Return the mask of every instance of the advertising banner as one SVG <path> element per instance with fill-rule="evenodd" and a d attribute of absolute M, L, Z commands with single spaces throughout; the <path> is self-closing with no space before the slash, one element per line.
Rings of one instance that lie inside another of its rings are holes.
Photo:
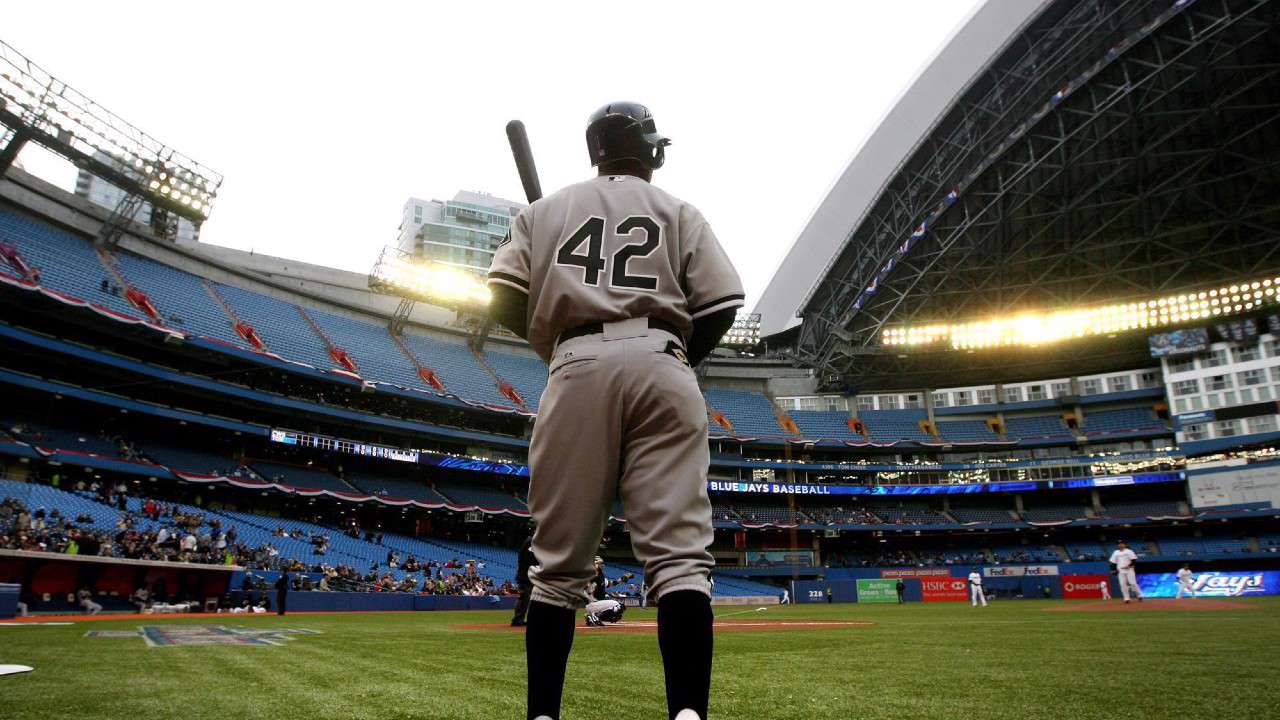
<path fill-rule="evenodd" d="M 946 568 L 921 568 L 915 569 L 910 568 L 906 569 L 892 569 L 880 570 L 881 578 L 913 578 L 933 576 L 950 576 L 950 571 Z"/>
<path fill-rule="evenodd" d="M 857 603 L 897 603 L 896 580 L 890 579 L 857 579 Z"/>
<path fill-rule="evenodd" d="M 1059 567 L 1055 565 L 1024 565 L 1022 566 L 1005 566 L 983 567 L 983 573 L 985 577 L 1010 577 L 1033 576 L 1050 576 L 1059 574 Z"/>
<path fill-rule="evenodd" d="M 1061 576 L 1062 597 L 1066 599 L 1103 599 L 1102 585 L 1109 583 L 1110 576 L 1106 574 L 1075 574 Z"/>
<path fill-rule="evenodd" d="M 1014 492 L 1027 492 L 1044 489 L 1086 488 L 1183 481 L 1185 473 L 1178 471 L 1115 476 L 1074 478 L 1048 481 L 1018 481 L 966 484 L 924 485 L 830 485 L 708 480 L 708 491 L 758 494 L 803 495 L 859 495 L 892 496 L 945 495 Z M 480 462 L 467 459 L 470 464 Z"/>
<path fill-rule="evenodd" d="M 955 601 L 965 601 L 969 599 L 969 590 L 967 578 L 920 578 L 924 602 Z"/>
<path fill-rule="evenodd" d="M 814 554 L 812 550 L 786 550 L 784 551 L 749 551 L 745 552 L 746 565 L 753 567 L 789 567 L 796 566 L 809 567 L 814 565 Z"/>
<path fill-rule="evenodd" d="M 1193 574 L 1192 587 L 1198 596 L 1229 598 L 1280 594 L 1280 571 L 1225 571 L 1221 572 L 1201 572 Z M 1178 589 L 1176 575 L 1172 573 L 1147 573 L 1138 575 L 1139 585 L 1145 597 L 1175 597 Z"/>

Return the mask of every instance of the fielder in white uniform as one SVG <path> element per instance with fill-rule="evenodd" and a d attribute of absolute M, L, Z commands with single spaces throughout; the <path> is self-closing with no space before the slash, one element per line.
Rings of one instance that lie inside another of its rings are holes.
<path fill-rule="evenodd" d="M 1110 600 L 1111 598 L 1109 579 L 1104 578 L 1104 579 L 1100 584 L 1101 598 L 1104 600 Z"/>
<path fill-rule="evenodd" d="M 1135 596 L 1140 603 L 1143 599 L 1141 590 L 1136 580 L 1136 570 L 1135 565 L 1138 555 L 1123 541 L 1119 541 L 1116 549 L 1109 558 L 1109 562 L 1115 566 L 1117 571 L 1117 577 L 1124 603 L 1130 603 L 1131 596 Z"/>
<path fill-rule="evenodd" d="M 1190 570 L 1188 565 L 1185 565 L 1177 571 L 1176 575 L 1178 586 L 1178 590 L 1174 599 L 1181 599 L 1185 592 L 1189 594 L 1191 598 L 1196 598 L 1196 593 L 1194 586 L 1194 573 Z"/>
<path fill-rule="evenodd" d="M 968 576 L 968 580 L 970 587 L 971 601 L 973 607 L 977 607 L 980 602 L 983 607 L 987 607 L 987 601 L 983 590 L 982 581 L 982 575 L 975 568 Z"/>

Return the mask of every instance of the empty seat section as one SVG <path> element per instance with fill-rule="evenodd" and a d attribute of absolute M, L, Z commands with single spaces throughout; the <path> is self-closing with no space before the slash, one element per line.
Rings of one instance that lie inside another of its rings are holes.
<path fill-rule="evenodd" d="M 1039 507 L 1024 507 L 1022 515 L 1025 520 L 1033 522 L 1047 522 L 1082 519 L 1087 517 L 1086 508 L 1081 505 L 1048 505 Z"/>
<path fill-rule="evenodd" d="M 359 493 L 355 489 L 330 473 L 311 468 L 253 460 L 249 462 L 250 467 L 264 479 L 297 488 L 328 490 L 349 493 Z"/>
<path fill-rule="evenodd" d="M 346 351 L 355 361 L 360 375 L 366 379 L 382 381 L 407 387 L 433 390 L 419 378 L 413 365 L 395 344 L 385 324 L 349 318 L 309 308 L 308 312 L 336 346 Z"/>
<path fill-rule="evenodd" d="M 90 240 L 5 209 L 0 209 L 0 242 L 15 245 L 29 266 L 40 271 L 42 286 L 135 317 L 145 317 L 144 313 L 134 308 L 124 297 L 124 287 L 114 294 L 100 290 L 103 280 L 114 283 L 100 262 Z"/>
<path fill-rule="evenodd" d="M 527 511 L 527 506 L 516 496 L 504 490 L 479 484 L 441 481 L 436 483 L 436 490 L 455 503 L 463 505 L 476 505 L 483 508 L 498 508 L 522 511 Z"/>
<path fill-rule="evenodd" d="M 1049 547 L 1039 546 L 997 546 L 990 549 L 993 555 L 999 562 L 1060 562 L 1062 558 L 1056 551 Z"/>
<path fill-rule="evenodd" d="M 794 410 L 789 413 L 799 428 L 803 437 L 817 439 L 864 440 L 863 436 L 852 431 L 848 425 L 849 416 L 848 412 L 840 410 Z"/>
<path fill-rule="evenodd" d="M 910 503 L 895 503 L 897 504 L 869 505 L 868 509 L 887 524 L 948 524 L 953 522 L 940 512 L 931 508 L 924 504 Z"/>
<path fill-rule="evenodd" d="M 295 305 L 272 297 L 226 285 L 218 285 L 219 292 L 240 318 L 254 327 L 269 350 L 287 359 L 305 363 L 321 369 L 336 368 L 336 363 L 330 358 L 323 342 L 304 321 Z"/>
<path fill-rule="evenodd" d="M 954 420 L 952 421 L 940 421 L 936 423 L 941 439 L 959 442 L 974 442 L 997 441 L 1001 438 L 989 428 L 984 420 Z"/>
<path fill-rule="evenodd" d="M 1164 425 L 1155 417 L 1151 408 L 1147 407 L 1085 412 L 1083 430 L 1088 434 L 1097 433 L 1166 429 Z"/>
<path fill-rule="evenodd" d="M 485 350 L 485 359 L 500 378 L 513 386 L 521 396 L 529 410 L 536 410 L 547 381 L 547 365 L 538 358 L 491 350 Z"/>
<path fill-rule="evenodd" d="M 347 483 L 368 494 L 436 503 L 449 501 L 424 481 L 406 478 L 396 477 L 383 473 L 375 473 L 361 470 L 347 473 L 346 478 Z"/>
<path fill-rule="evenodd" d="M 937 440 L 919 427 L 919 422 L 928 418 L 925 410 L 859 410 L 858 417 L 863 423 L 871 439 L 879 442 L 914 441 L 935 441 Z"/>
<path fill-rule="evenodd" d="M 460 340 L 438 336 L 428 336 L 407 328 L 401 337 L 422 364 L 431 368 L 439 375 L 448 393 L 473 401 L 512 406 L 512 401 L 498 391 L 495 381 L 478 362 L 471 350 Z"/>
<path fill-rule="evenodd" d="M 1122 517 L 1175 516 L 1183 516 L 1188 514 L 1184 509 L 1183 504 L 1176 501 L 1144 501 L 1142 502 L 1108 502 L 1102 516 L 1115 518 Z"/>
<path fill-rule="evenodd" d="M 772 403 L 762 393 L 709 388 L 704 391 L 707 400 L 711 407 L 725 414 L 733 425 L 733 434 L 739 436 L 761 435 L 774 436 L 786 435 L 785 431 L 778 423 Z"/>
<path fill-rule="evenodd" d="M 208 293 L 201 278 L 188 273 L 126 251 L 116 252 L 118 266 L 128 280 L 147 294 L 164 318 L 164 323 L 177 329 L 246 347 L 250 344 L 237 334 L 231 321 Z M 169 315 L 177 315 L 178 321 L 172 321 Z"/>
<path fill-rule="evenodd" d="M 949 514 L 961 523 L 976 522 L 993 523 L 1004 522 L 1016 522 L 1008 509 L 991 506 L 958 506 L 952 505 L 949 510 Z"/>
<path fill-rule="evenodd" d="M 1005 421 L 1006 429 L 1006 436 L 1012 439 L 1030 439 L 1071 436 L 1071 432 L 1058 416 L 1007 416 Z"/>

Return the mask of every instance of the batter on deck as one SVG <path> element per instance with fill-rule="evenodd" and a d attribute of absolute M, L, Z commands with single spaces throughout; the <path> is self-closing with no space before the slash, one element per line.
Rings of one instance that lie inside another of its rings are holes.
<path fill-rule="evenodd" d="M 706 484 L 709 462 L 706 408 L 693 370 L 725 333 L 744 299 L 740 279 L 699 210 L 649 184 L 653 171 L 663 164 L 668 139 L 659 134 L 646 107 L 622 101 L 604 106 L 592 115 L 585 135 L 592 164 L 599 168 L 599 177 L 567 187 L 528 206 L 513 222 L 510 235 L 497 250 L 488 277 L 492 318 L 526 339 L 550 367 L 531 443 L 529 507 L 537 525 L 533 541 L 532 600 L 527 617 L 528 718 L 557 720 L 577 609 L 585 605 L 596 551 L 615 497 L 622 499 L 635 556 L 643 563 L 650 597 L 658 604 L 659 643 L 664 665 L 669 719 L 706 719 L 712 656 L 711 569 L 712 515 Z"/>

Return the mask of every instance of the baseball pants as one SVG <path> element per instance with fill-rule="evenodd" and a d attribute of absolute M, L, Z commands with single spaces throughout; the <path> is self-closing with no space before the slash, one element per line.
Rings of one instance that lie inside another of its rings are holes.
<path fill-rule="evenodd" d="M 585 608 L 586 612 L 589 617 L 594 617 L 600 613 L 617 610 L 622 606 L 619 601 L 611 599 L 604 599 L 591 602 L 587 604 Z"/>
<path fill-rule="evenodd" d="M 1190 595 L 1191 599 L 1196 597 L 1196 592 L 1191 582 L 1179 582 L 1178 586 L 1178 590 L 1174 599 L 1179 599 L 1183 597 L 1184 592 Z"/>
<path fill-rule="evenodd" d="M 987 607 L 987 601 L 984 592 L 983 587 L 979 585 L 971 585 L 971 601 L 973 606 L 976 607 L 980 602 L 983 607 Z"/>
<path fill-rule="evenodd" d="M 1132 597 L 1142 598 L 1142 593 L 1136 580 L 1136 571 L 1132 568 L 1118 570 L 1117 580 L 1120 586 L 1122 596 L 1125 601 L 1129 601 Z"/>
<path fill-rule="evenodd" d="M 1100 584 L 1101 598 L 1104 600 L 1110 600 L 1111 598 L 1110 587 L 1109 580 L 1104 579 Z"/>
<path fill-rule="evenodd" d="M 534 600 L 570 609 L 584 606 L 587 586 L 594 577 L 593 560 L 615 499 L 620 495 L 635 555 L 643 564 L 649 600 L 655 602 L 675 590 L 694 590 L 711 595 L 710 574 L 714 561 L 707 549 L 713 540 L 711 509 L 706 483 L 709 466 L 706 407 L 692 368 L 664 350 L 676 336 L 648 326 L 645 319 L 604 324 L 604 332 L 568 339 L 555 349 L 531 442 L 529 508 L 537 524 L 532 549 L 540 564 L 530 569 Z"/>

